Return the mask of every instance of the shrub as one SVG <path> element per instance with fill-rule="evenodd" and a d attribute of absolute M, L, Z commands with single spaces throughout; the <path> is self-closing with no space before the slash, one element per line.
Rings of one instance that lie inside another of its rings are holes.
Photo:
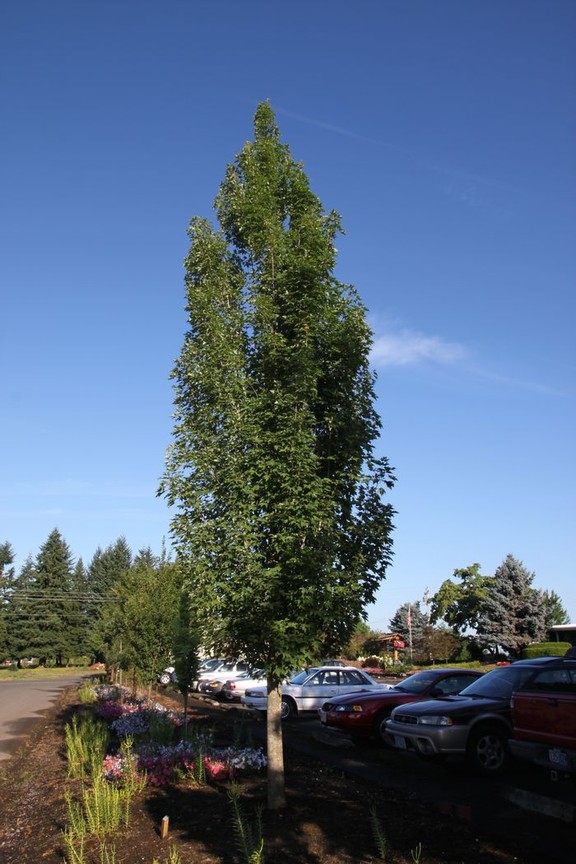
<path fill-rule="evenodd" d="M 522 659 L 531 659 L 544 656 L 564 656 L 567 650 L 571 647 L 570 643 L 564 642 L 558 642 L 533 643 L 524 648 L 522 652 Z"/>

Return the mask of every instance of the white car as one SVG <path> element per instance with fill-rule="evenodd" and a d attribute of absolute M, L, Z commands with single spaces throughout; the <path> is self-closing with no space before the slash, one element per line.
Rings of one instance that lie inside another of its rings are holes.
<path fill-rule="evenodd" d="M 222 687 L 221 692 L 222 697 L 227 701 L 240 701 L 241 697 L 245 695 L 246 690 L 266 686 L 266 674 L 264 670 L 260 669 L 245 673 L 234 679 L 225 681 Z"/>
<path fill-rule="evenodd" d="M 240 660 L 236 661 L 224 661 L 214 669 L 200 670 L 198 677 L 193 683 L 193 689 L 197 691 L 211 692 L 207 689 L 207 685 L 212 682 L 218 682 L 223 683 L 227 680 L 235 678 L 249 670 L 249 664 L 245 661 Z M 218 687 L 215 692 L 220 691 Z"/>
<path fill-rule="evenodd" d="M 342 667 L 324 666 L 313 670 L 303 671 L 282 685 L 282 705 L 281 710 L 282 720 L 296 717 L 299 712 L 314 711 L 319 710 L 326 699 L 347 693 L 390 689 L 391 685 L 377 682 L 362 670 L 355 667 Z M 241 700 L 242 704 L 249 708 L 263 711 L 267 711 L 267 692 L 265 688 L 247 689 Z"/>

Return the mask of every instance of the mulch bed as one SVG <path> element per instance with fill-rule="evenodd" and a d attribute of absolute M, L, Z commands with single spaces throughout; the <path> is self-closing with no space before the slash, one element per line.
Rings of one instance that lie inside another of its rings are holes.
<path fill-rule="evenodd" d="M 490 825 L 481 834 L 477 827 L 442 814 L 411 796 L 350 778 L 335 769 L 290 753 L 286 761 L 286 785 L 288 805 L 283 811 L 266 811 L 265 777 L 249 777 L 242 779 L 242 804 L 246 825 L 255 826 L 260 807 L 264 840 L 263 862 L 326 864 L 371 864 L 385 860 L 389 864 L 440 864 L 560 864 L 572 859 L 561 852 L 564 837 L 569 838 L 571 826 L 549 825 L 553 844 L 549 856 L 527 846 L 519 832 L 518 842 L 505 842 L 490 836 Z M 67 781 L 63 729 L 78 706 L 75 689 L 67 691 L 13 758 L 0 764 L 0 861 L 4 864 L 62 864 L 64 857 L 62 834 L 67 817 L 64 789 L 74 789 L 74 783 Z M 171 850 L 177 849 L 179 864 L 234 864 L 245 861 L 236 836 L 229 797 L 224 783 L 201 786 L 171 785 L 157 789 L 149 788 L 134 802 L 130 827 L 105 840 L 111 857 L 103 864 L 169 864 Z M 228 713 L 195 704 L 190 710 L 191 720 L 220 724 L 219 735 L 227 736 Z M 85 845 L 84 864 L 101 864 L 100 844 L 91 838 Z M 379 857 L 372 821 L 376 812 L 377 824 L 386 838 L 386 859 Z M 169 817 L 169 838 L 160 838 L 162 818 Z"/>

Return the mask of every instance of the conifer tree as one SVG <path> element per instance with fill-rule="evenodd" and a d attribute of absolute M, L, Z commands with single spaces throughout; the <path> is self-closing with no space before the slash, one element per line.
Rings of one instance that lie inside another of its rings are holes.
<path fill-rule="evenodd" d="M 63 665 L 74 655 L 78 654 L 79 620 L 80 610 L 77 597 L 73 592 L 73 559 L 69 548 L 57 529 L 54 529 L 40 549 L 34 564 L 28 560 L 15 583 L 14 604 L 9 620 L 11 642 L 14 646 L 15 656 L 19 659 L 26 656 L 36 656 L 43 666 L 48 662 Z"/>
<path fill-rule="evenodd" d="M 546 638 L 546 617 L 547 611 L 539 592 L 531 586 L 535 574 L 528 571 L 521 561 L 509 554 L 496 570 L 488 591 L 488 597 L 482 606 L 478 622 L 477 635 L 479 643 L 485 647 L 493 649 L 499 646 L 516 658 L 524 647 L 534 641 L 541 641 Z"/>

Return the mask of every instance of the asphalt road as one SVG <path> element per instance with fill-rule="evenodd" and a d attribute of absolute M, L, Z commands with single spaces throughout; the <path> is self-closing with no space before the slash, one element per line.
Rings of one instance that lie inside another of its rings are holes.
<path fill-rule="evenodd" d="M 21 745 L 35 723 L 39 722 L 44 714 L 55 702 L 63 689 L 82 680 L 78 675 L 70 677 L 46 680 L 17 680 L 0 682 L 0 761 L 8 759 Z"/>
<path fill-rule="evenodd" d="M 576 784 L 564 780 L 554 782 L 547 773 L 525 765 L 516 765 L 499 778 L 482 777 L 470 771 L 463 759 L 440 763 L 423 760 L 414 755 L 386 747 L 375 741 L 357 745 L 323 727 L 313 715 L 303 715 L 296 720 L 283 724 L 285 760 L 289 760 L 291 750 L 316 762 L 326 762 L 346 774 L 357 777 L 391 790 L 402 790 L 449 816 L 485 828 L 488 824 L 494 837 L 513 838 L 521 834 L 530 838 L 531 845 L 542 853 L 544 860 L 564 863 L 573 858 L 574 827 L 576 823 Z M 264 743 L 266 732 L 263 717 L 255 722 L 253 733 L 255 740 Z M 552 849 L 558 857 L 549 857 Z"/>
<path fill-rule="evenodd" d="M 478 776 L 469 770 L 463 760 L 454 760 L 441 764 L 420 759 L 415 755 L 393 750 L 373 741 L 357 746 L 323 728 L 315 718 L 302 718 L 285 726 L 285 743 L 304 755 L 329 763 L 347 773 L 391 789 L 401 789 L 432 805 L 446 815 L 480 826 L 490 824 L 495 836 L 512 837 L 518 832 L 530 837 L 534 848 L 547 854 L 557 849 L 559 863 L 571 860 L 576 819 L 576 786 L 573 782 L 553 781 L 546 772 L 524 765 L 516 765 L 498 779 Z"/>

